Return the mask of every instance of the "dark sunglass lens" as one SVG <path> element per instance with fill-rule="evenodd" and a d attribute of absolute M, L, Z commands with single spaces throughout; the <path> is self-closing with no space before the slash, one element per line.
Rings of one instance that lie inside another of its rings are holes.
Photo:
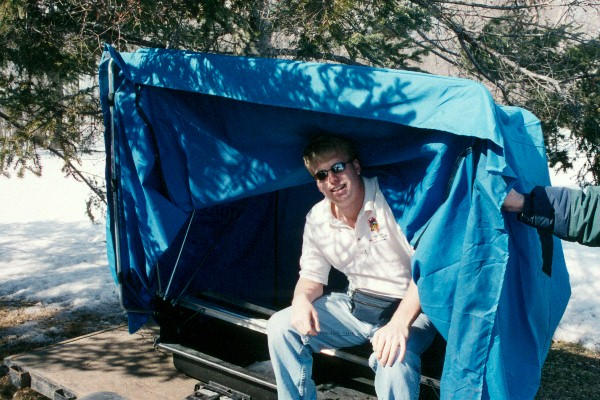
<path fill-rule="evenodd" d="M 315 174 L 315 178 L 320 181 L 321 181 L 327 178 L 328 172 L 329 171 L 321 170 Z"/>
<path fill-rule="evenodd" d="M 332 171 L 335 173 L 339 173 L 345 170 L 345 163 L 343 162 L 339 162 L 332 165 L 331 170 Z"/>

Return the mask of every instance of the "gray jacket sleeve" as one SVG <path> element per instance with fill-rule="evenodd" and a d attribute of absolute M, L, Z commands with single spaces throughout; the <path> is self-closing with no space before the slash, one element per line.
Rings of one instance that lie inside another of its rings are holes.
<path fill-rule="evenodd" d="M 575 241 L 588 246 L 600 246 L 600 186 L 590 186 L 584 191 L 569 189 L 570 205 L 568 212 L 568 219 L 563 223 L 568 227 L 564 239 Z"/>
<path fill-rule="evenodd" d="M 537 187 L 530 193 L 525 196 L 525 206 L 523 211 L 519 216 L 519 220 L 537 228 L 553 233 L 562 239 L 569 241 L 574 241 L 589 246 L 600 246 L 600 186 L 589 186 L 586 191 L 557 187 Z"/>

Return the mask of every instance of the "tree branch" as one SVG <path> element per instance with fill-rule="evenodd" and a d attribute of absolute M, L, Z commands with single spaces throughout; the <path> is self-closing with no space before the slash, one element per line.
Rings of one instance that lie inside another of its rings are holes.
<path fill-rule="evenodd" d="M 45 146 L 45 148 L 58 157 L 62 159 L 65 163 L 95 194 L 105 204 L 107 204 L 106 197 L 105 199 L 104 193 L 97 188 L 85 177 L 81 171 L 77 168 L 59 151 L 51 146 Z"/>
<path fill-rule="evenodd" d="M 4 113 L 0 110 L 0 117 L 7 121 L 9 124 L 18 129 L 22 129 L 23 127 L 19 124 L 18 123 L 13 121 L 8 115 Z"/>
<path fill-rule="evenodd" d="M 319 53 L 315 55 L 320 59 L 338 62 L 344 64 L 360 66 L 365 66 L 366 64 L 358 62 L 347 57 L 330 53 Z M 298 50 L 294 49 L 284 48 L 272 48 L 272 53 L 275 57 L 280 56 L 290 56 L 296 58 L 298 55 Z"/>
<path fill-rule="evenodd" d="M 49 145 L 46 145 L 40 142 L 40 140 L 33 136 L 31 140 L 35 146 L 42 147 L 40 148 L 46 149 L 56 156 L 62 159 L 69 167 L 94 193 L 103 203 L 107 203 L 104 193 L 101 191 L 90 182 L 77 167 L 76 167 L 58 150 Z M 18 123 L 11 120 L 9 116 L 1 111 L 0 112 L 0 116 L 7 121 L 14 127 L 18 129 L 23 129 L 24 127 Z"/>
<path fill-rule="evenodd" d="M 475 57 L 470 50 L 469 46 L 480 49 L 487 53 L 526 76 L 535 81 L 549 90 L 553 90 L 559 93 L 564 93 L 558 81 L 550 77 L 533 72 L 513 61 L 504 55 L 486 46 L 475 39 L 459 24 L 454 21 L 451 17 L 444 15 L 440 9 L 432 6 L 426 2 L 415 0 L 415 2 L 421 6 L 426 7 L 431 11 L 435 18 L 441 22 L 457 35 L 461 47 L 475 68 L 487 79 L 501 90 L 506 101 L 510 102 L 508 98 L 508 94 L 503 86 L 497 80 L 493 79 L 481 65 L 477 61 Z M 545 85 L 539 82 L 544 82 L 549 85 Z"/>
<path fill-rule="evenodd" d="M 465 42 L 464 38 L 459 35 L 458 37 L 459 43 L 472 64 L 474 65 L 478 72 L 482 75 L 489 81 L 499 88 L 502 93 L 502 95 L 505 100 L 509 105 L 512 104 L 509 95 L 504 86 L 500 84 L 497 80 L 490 77 L 486 70 L 481 66 L 473 55 L 468 47 Z"/>
<path fill-rule="evenodd" d="M 475 3 L 459 1 L 441 0 L 431 0 L 432 3 L 451 4 L 465 6 L 473 8 L 478 8 L 496 10 L 502 10 L 506 11 L 528 9 L 533 9 L 546 6 L 552 5 L 552 2 L 543 3 L 532 5 L 526 5 L 518 6 L 520 5 L 498 6 L 480 3 Z"/>

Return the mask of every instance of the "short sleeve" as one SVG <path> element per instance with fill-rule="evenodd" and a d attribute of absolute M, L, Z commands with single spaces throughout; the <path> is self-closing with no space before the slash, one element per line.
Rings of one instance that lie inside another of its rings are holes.
<path fill-rule="evenodd" d="M 327 285 L 331 265 L 326 258 L 320 249 L 317 238 L 315 236 L 315 230 L 313 225 L 308 219 L 305 224 L 303 236 L 302 251 L 300 262 L 300 277 L 325 285 Z"/>

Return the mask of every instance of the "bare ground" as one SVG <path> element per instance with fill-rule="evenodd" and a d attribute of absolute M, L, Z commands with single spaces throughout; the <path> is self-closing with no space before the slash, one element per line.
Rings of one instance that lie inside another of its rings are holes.
<path fill-rule="evenodd" d="M 536 399 L 552 400 L 557 399 L 576 399 L 587 400 L 600 399 L 600 354 L 589 351 L 579 345 L 562 342 L 554 342 L 544 365 L 542 373 L 542 383 Z"/>
<path fill-rule="evenodd" d="M 12 301 L 0 297 L 0 361 L 10 355 L 21 353 L 44 346 L 124 323 L 125 319 L 121 312 L 117 309 L 113 315 L 101 315 L 87 311 L 66 311 L 55 306 L 32 302 Z M 8 375 L 3 376 L 0 370 L 0 400 L 40 400 L 47 399 L 28 388 L 18 390 L 12 386 Z"/>
<path fill-rule="evenodd" d="M 112 315 L 99 315 L 92 312 L 74 311 L 65 311 L 53 306 L 47 306 L 40 303 L 9 301 L 0 297 L 0 360 L 9 355 L 20 353 L 113 326 L 121 324 L 125 321 L 123 315 L 117 311 Z M 600 354 L 591 352 L 576 344 L 554 342 L 542 372 L 542 384 L 536 399 L 543 400 L 566 399 L 583 400 L 600 399 Z M 26 388 L 18 390 L 11 385 L 8 375 L 4 375 L 0 369 L 0 400 L 42 400 L 46 398 Z"/>

